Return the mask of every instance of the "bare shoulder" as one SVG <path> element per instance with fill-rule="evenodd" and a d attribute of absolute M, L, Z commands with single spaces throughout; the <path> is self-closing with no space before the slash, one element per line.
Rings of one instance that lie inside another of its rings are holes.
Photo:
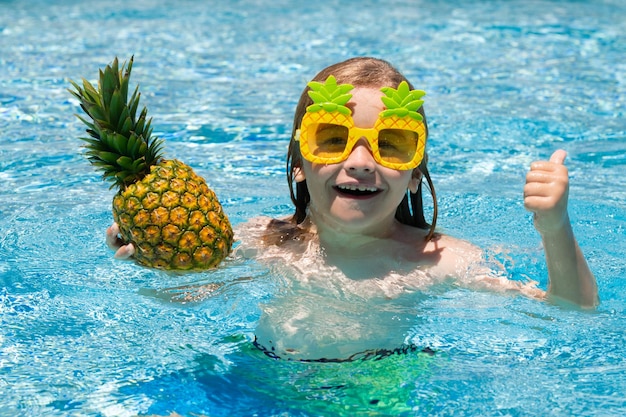
<path fill-rule="evenodd" d="M 294 223 L 288 218 L 283 218 L 279 219 L 262 216 L 251 219 L 235 227 L 235 236 L 238 245 L 237 252 L 247 257 L 255 257 L 259 248 L 280 247 L 285 249 L 306 240 L 310 233 L 308 229 Z"/>
<path fill-rule="evenodd" d="M 270 217 L 264 216 L 259 216 L 257 217 L 251 218 L 246 221 L 242 223 L 237 224 L 234 228 L 236 232 L 243 234 L 260 230 L 264 230 L 274 219 Z"/>
<path fill-rule="evenodd" d="M 545 292 L 537 287 L 535 281 L 522 282 L 508 279 L 502 270 L 494 270 L 485 264 L 484 253 L 482 249 L 468 241 L 445 235 L 438 235 L 426 246 L 436 248 L 440 254 L 439 263 L 431 270 L 438 275 L 455 278 L 460 285 L 475 289 L 502 292 L 511 291 L 520 293 L 532 298 L 545 299 Z"/>
<path fill-rule="evenodd" d="M 437 262 L 432 266 L 432 271 L 438 275 L 453 277 L 458 277 L 462 275 L 473 265 L 480 263 L 483 258 L 483 253 L 482 249 L 468 241 L 443 234 L 437 233 L 431 240 L 427 242 L 424 248 L 424 253 L 428 254 L 436 258 Z"/>
<path fill-rule="evenodd" d="M 239 225 L 235 228 L 236 233 L 242 238 L 258 240 L 266 245 L 280 245 L 285 242 L 296 239 L 303 234 L 308 232 L 307 228 L 296 224 L 289 218 L 282 218 L 278 219 L 262 216 L 250 219 L 246 222 Z"/>
<path fill-rule="evenodd" d="M 448 235 L 436 233 L 433 238 L 429 243 L 434 246 L 442 248 L 447 251 L 458 253 L 469 254 L 474 254 L 479 256 L 483 252 L 480 248 L 474 244 L 466 240 L 461 239 Z"/>
<path fill-rule="evenodd" d="M 249 219 L 245 222 L 234 225 L 235 247 L 233 253 L 237 256 L 241 256 L 245 258 L 252 258 L 256 257 L 261 246 L 263 233 L 267 229 L 268 225 L 272 219 L 268 217 L 263 216 Z"/>

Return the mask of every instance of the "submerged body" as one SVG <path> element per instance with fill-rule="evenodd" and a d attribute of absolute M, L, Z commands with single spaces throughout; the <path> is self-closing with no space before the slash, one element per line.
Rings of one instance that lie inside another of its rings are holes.
<path fill-rule="evenodd" d="M 314 222 L 308 220 L 297 226 L 288 221 L 260 217 L 237 226 L 235 233 L 240 243 L 233 254 L 238 257 L 253 258 L 268 266 L 274 275 L 280 278 L 285 287 L 271 301 L 261 306 L 263 312 L 255 332 L 256 344 L 270 356 L 283 359 L 335 361 L 387 352 L 429 348 L 428 346 L 410 346 L 405 339 L 420 313 L 419 300 L 441 284 L 500 291 L 510 291 L 538 298 L 545 298 L 545 292 L 528 283 L 508 280 L 501 272 L 490 269 L 485 265 L 481 250 L 468 242 L 437 233 L 429 242 L 424 239 L 426 232 L 415 233 L 415 228 L 395 222 L 393 235 L 379 238 L 360 236 L 358 245 L 354 240 L 348 246 L 330 248 L 323 243 Z"/>

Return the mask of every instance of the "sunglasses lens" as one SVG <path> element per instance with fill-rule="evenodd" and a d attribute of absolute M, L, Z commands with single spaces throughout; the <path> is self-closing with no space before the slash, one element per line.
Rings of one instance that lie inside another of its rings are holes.
<path fill-rule="evenodd" d="M 384 129 L 379 132 L 378 142 L 381 159 L 391 163 L 396 163 L 403 164 L 412 161 L 417 151 L 419 139 L 418 133 L 414 131 L 402 129 Z"/>
<path fill-rule="evenodd" d="M 303 156 L 310 161 L 316 163 L 337 163 L 343 161 L 348 156 L 344 154 L 352 136 L 359 137 L 364 134 L 371 140 L 375 140 L 374 137 L 369 137 L 367 131 L 372 129 L 355 129 L 353 133 L 348 127 L 332 123 L 309 123 L 303 131 L 303 135 L 300 139 L 303 145 Z M 377 138 L 379 151 L 379 163 L 394 169 L 413 169 L 415 162 L 419 164 L 418 153 L 423 153 L 423 142 L 420 148 L 420 138 L 418 132 L 405 129 L 383 129 L 378 132 Z"/>
<path fill-rule="evenodd" d="M 314 156 L 321 158 L 335 158 L 342 155 L 348 142 L 349 134 L 349 130 L 347 127 L 339 125 L 323 123 L 318 124 L 310 127 L 311 131 L 315 133 L 309 136 L 308 141 L 309 149 Z"/>

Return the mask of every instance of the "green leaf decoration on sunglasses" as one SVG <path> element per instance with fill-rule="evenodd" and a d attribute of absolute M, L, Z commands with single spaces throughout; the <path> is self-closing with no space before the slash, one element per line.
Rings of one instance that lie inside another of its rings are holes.
<path fill-rule="evenodd" d="M 422 115 L 417 112 L 424 102 L 421 98 L 425 95 L 425 92 L 421 90 L 410 90 L 408 83 L 402 80 L 397 89 L 390 87 L 384 87 L 380 90 L 385 94 L 381 99 L 387 108 L 387 109 L 380 113 L 382 117 L 389 117 L 394 116 L 403 117 L 408 116 L 419 121 L 423 120 Z"/>
<path fill-rule="evenodd" d="M 313 100 L 313 104 L 307 107 L 307 112 L 316 112 L 322 110 L 329 112 L 336 111 L 347 116 L 351 114 L 351 110 L 345 106 L 352 96 L 349 92 L 355 87 L 350 84 L 337 84 L 335 77 L 330 75 L 324 83 L 312 81 L 307 84 L 311 88 L 308 92 L 309 97 Z"/>

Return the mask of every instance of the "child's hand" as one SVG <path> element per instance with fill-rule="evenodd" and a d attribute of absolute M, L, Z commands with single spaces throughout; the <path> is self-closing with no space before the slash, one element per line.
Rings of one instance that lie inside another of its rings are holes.
<path fill-rule="evenodd" d="M 532 163 L 526 178 L 526 184 L 524 188 L 524 205 L 526 209 L 534 213 L 534 220 L 535 228 L 542 234 L 558 230 L 564 223 L 569 221 L 567 210 L 568 191 L 569 187 L 568 170 L 563 164 L 567 154 L 565 150 L 557 150 L 552 155 L 549 161 L 536 161 Z"/>
<path fill-rule="evenodd" d="M 119 236 L 119 227 L 117 223 L 113 223 L 106 231 L 106 242 L 108 247 L 116 251 L 114 257 L 118 259 L 129 259 L 135 253 L 135 249 L 133 243 L 124 245 L 122 241 Z"/>

